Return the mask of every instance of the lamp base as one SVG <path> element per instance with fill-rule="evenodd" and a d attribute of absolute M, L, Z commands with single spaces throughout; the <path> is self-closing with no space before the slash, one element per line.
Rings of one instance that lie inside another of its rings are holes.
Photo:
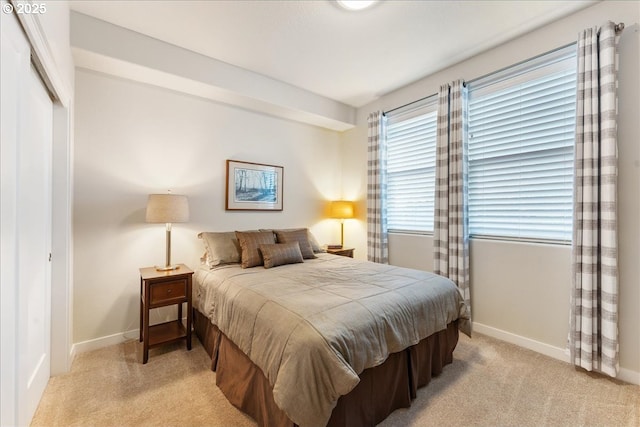
<path fill-rule="evenodd" d="M 155 266 L 155 269 L 158 271 L 170 271 L 175 270 L 180 268 L 180 265 L 171 265 L 167 266 Z"/>

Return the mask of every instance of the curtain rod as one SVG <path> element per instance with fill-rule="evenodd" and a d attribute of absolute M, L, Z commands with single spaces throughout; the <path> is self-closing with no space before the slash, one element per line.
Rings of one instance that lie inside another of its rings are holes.
<path fill-rule="evenodd" d="M 387 114 L 399 109 L 410 106 L 411 105 L 425 100 L 435 95 L 437 95 L 437 93 L 436 93 L 421 98 L 417 100 L 413 101 L 386 111 L 383 111 L 383 114 Z"/>
<path fill-rule="evenodd" d="M 394 108 L 383 112 L 383 114 L 387 114 L 399 109 L 409 106 L 413 104 L 424 100 L 432 96 L 437 95 L 437 94 L 432 94 L 419 99 Z M 624 30 L 625 26 L 624 22 L 619 22 L 621 23 L 615 24 L 614 28 L 616 33 L 620 33 Z M 468 82 L 464 81 L 466 83 L 472 82 L 483 77 L 473 79 Z M 561 47 L 556 50 L 565 48 L 566 46 Z M 571 44 L 567 45 L 568 46 Z"/>

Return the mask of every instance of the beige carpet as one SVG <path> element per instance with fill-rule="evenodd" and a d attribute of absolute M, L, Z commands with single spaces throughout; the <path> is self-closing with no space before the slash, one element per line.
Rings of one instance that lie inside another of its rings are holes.
<path fill-rule="evenodd" d="M 472 340 L 463 335 L 454 354 L 454 361 L 425 388 L 421 389 L 411 408 L 396 411 L 380 426 L 640 426 L 640 388 L 576 370 L 567 364 L 506 343 L 476 334 Z M 210 360 L 198 340 L 194 338 L 194 349 L 187 353 L 184 344 L 152 349 L 148 364 L 141 365 L 141 345 L 134 341 L 78 355 L 70 373 L 51 379 L 32 422 L 33 426 L 130 426 L 149 425 L 172 426 L 256 426 L 253 421 L 229 404 L 215 385 L 215 373 L 209 370 Z"/>

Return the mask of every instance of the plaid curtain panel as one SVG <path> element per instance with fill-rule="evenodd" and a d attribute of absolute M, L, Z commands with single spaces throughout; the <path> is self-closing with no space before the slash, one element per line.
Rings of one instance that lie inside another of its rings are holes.
<path fill-rule="evenodd" d="M 386 199 L 386 152 L 383 139 L 384 116 L 382 112 L 374 112 L 369 115 L 368 120 L 368 172 L 367 195 L 367 222 L 368 260 L 384 264 L 388 264 L 388 245 Z"/>
<path fill-rule="evenodd" d="M 455 282 L 464 298 L 470 315 L 471 302 L 469 284 L 469 252 L 467 170 L 468 166 L 467 155 L 467 91 L 464 81 L 458 80 L 451 85 L 447 84 L 440 87 L 438 106 L 436 152 L 436 179 L 434 221 L 434 273 L 450 278 Z M 464 332 L 471 334 L 471 323 L 459 327 Z"/>
<path fill-rule="evenodd" d="M 573 276 L 569 343 L 572 363 L 589 371 L 595 370 L 616 377 L 619 370 L 618 315 L 617 188 L 617 101 L 618 37 L 614 23 L 609 22 L 601 28 L 590 28 L 579 34 L 574 187 L 573 254 Z"/>

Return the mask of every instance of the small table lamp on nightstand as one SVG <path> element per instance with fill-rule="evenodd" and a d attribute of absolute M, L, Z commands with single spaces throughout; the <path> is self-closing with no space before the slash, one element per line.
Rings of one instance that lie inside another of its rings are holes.
<path fill-rule="evenodd" d="M 187 197 L 183 195 L 165 194 L 149 194 L 146 210 L 146 222 L 151 223 L 166 223 L 166 259 L 165 266 L 156 266 L 156 270 L 161 271 L 167 271 L 179 268 L 179 265 L 171 265 L 171 229 L 172 223 L 188 222 L 189 218 L 189 209 Z"/>
<path fill-rule="evenodd" d="M 354 203 L 350 201 L 339 200 L 331 202 L 330 214 L 331 218 L 340 219 L 341 223 L 341 247 L 345 246 L 344 245 L 344 220 L 349 219 L 354 217 Z"/>

